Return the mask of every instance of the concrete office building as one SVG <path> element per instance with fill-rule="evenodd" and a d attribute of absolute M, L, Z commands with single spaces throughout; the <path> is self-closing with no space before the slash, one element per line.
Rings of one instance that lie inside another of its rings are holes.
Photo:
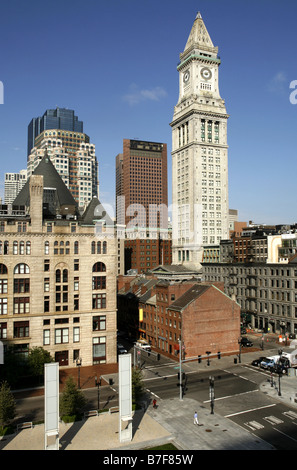
<path fill-rule="evenodd" d="M 125 270 L 136 269 L 139 273 L 157 266 L 161 263 L 171 264 L 171 231 L 168 226 L 168 200 L 167 177 L 167 145 L 162 143 L 123 139 L 123 153 L 116 156 L 116 205 L 117 223 L 125 226 Z"/>

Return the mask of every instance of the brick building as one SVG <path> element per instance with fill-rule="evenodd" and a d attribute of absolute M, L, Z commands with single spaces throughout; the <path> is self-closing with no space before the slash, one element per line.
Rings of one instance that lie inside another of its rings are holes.
<path fill-rule="evenodd" d="M 238 304 L 223 293 L 219 287 L 210 283 L 201 283 L 194 279 L 190 280 L 172 282 L 153 278 L 136 277 L 131 281 L 121 284 L 122 288 L 118 293 L 118 314 L 119 324 L 125 325 L 135 336 L 145 338 L 151 345 L 154 350 L 175 359 L 179 359 L 179 340 L 183 345 L 183 359 L 195 358 L 199 355 L 205 356 L 207 351 L 224 354 L 238 352 L 238 342 L 240 335 L 240 308 Z"/>

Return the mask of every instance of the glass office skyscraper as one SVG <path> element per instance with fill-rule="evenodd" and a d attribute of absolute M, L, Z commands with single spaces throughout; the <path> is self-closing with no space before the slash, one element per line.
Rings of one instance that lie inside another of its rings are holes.
<path fill-rule="evenodd" d="M 33 118 L 30 123 L 28 127 L 28 147 L 27 149 L 29 157 L 31 151 L 35 144 L 35 138 L 45 130 L 52 129 L 59 129 L 83 133 L 83 122 L 78 120 L 78 116 L 75 116 L 74 111 L 65 108 L 61 108 L 57 107 L 56 109 L 50 109 L 46 110 L 42 117 Z"/>
<path fill-rule="evenodd" d="M 80 207 L 84 207 L 94 196 L 99 197 L 98 162 L 95 153 L 95 146 L 90 141 L 90 137 L 83 132 L 83 122 L 79 121 L 73 110 L 58 108 L 46 111 L 42 117 L 33 118 L 28 127 L 28 145 L 27 168 L 29 178 L 36 168 L 46 152 L 66 185 L 69 189 Z"/>

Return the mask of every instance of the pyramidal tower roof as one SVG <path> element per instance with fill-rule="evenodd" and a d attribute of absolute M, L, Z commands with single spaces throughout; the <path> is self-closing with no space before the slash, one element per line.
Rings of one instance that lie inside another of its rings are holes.
<path fill-rule="evenodd" d="M 55 189 L 59 204 L 60 205 L 68 205 L 75 206 L 77 205 L 70 191 L 65 184 L 50 159 L 46 153 L 33 173 L 35 175 L 43 175 L 43 180 L 44 190 L 49 189 Z M 29 179 L 19 193 L 13 203 L 13 205 L 20 206 L 20 205 L 29 206 L 30 204 L 30 192 L 29 185 L 30 177 Z"/>
<path fill-rule="evenodd" d="M 181 56 L 188 54 L 190 50 L 195 49 L 201 50 L 217 54 L 218 48 L 214 46 L 210 36 L 205 25 L 200 12 L 198 12 L 193 25 L 185 47 L 184 51 Z"/>

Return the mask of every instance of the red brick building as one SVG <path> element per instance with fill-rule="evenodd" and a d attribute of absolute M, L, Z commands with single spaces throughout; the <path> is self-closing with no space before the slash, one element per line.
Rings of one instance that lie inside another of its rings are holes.
<path fill-rule="evenodd" d="M 146 339 L 151 345 L 154 350 L 175 359 L 179 359 L 179 340 L 183 346 L 183 359 L 195 358 L 199 355 L 206 357 L 206 352 L 226 354 L 235 353 L 239 351 L 238 339 L 240 338 L 240 306 L 215 285 L 198 282 L 194 279 L 181 282 L 172 282 L 155 279 L 135 278 L 129 290 L 125 286 L 120 293 L 121 301 L 118 305 L 118 318 L 122 318 L 121 324 L 134 331 L 137 336 Z M 122 321 L 126 312 L 126 321 Z"/>

